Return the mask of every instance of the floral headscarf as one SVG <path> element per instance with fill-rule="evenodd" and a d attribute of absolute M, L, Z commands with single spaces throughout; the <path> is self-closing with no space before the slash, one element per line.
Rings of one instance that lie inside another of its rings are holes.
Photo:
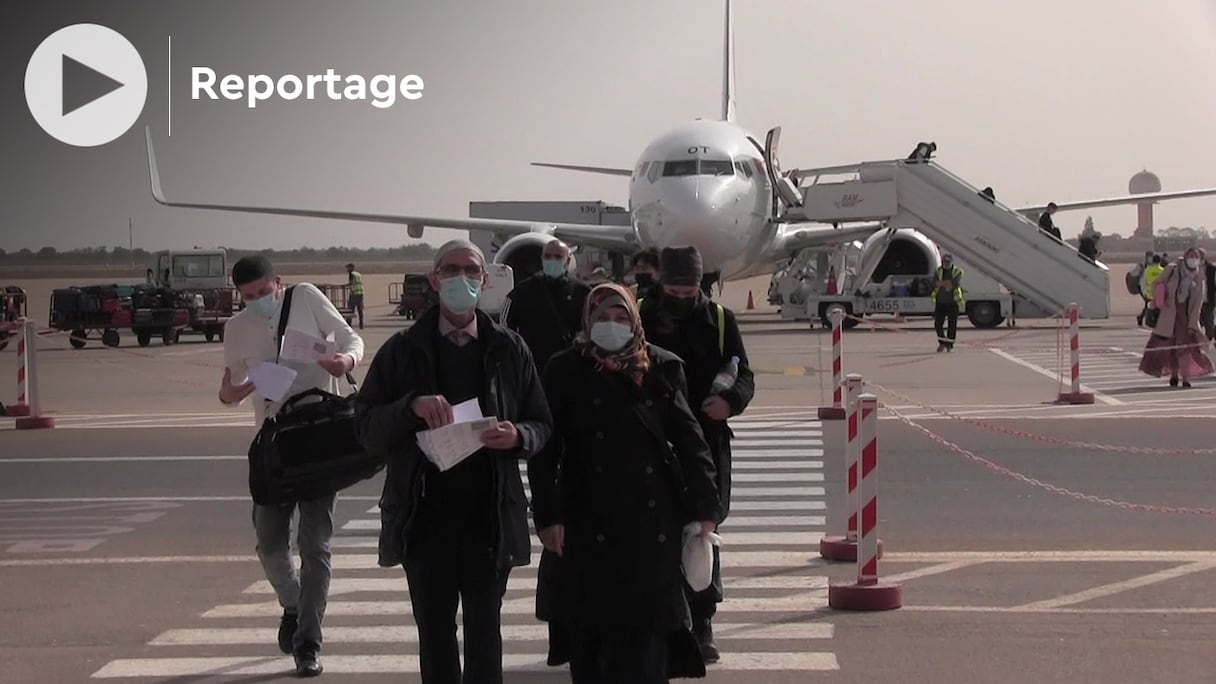
<path fill-rule="evenodd" d="M 598 367 L 605 370 L 626 373 L 639 385 L 649 368 L 649 359 L 646 349 L 645 337 L 637 304 L 633 294 L 627 289 L 614 283 L 604 283 L 593 288 L 586 299 L 582 319 L 582 329 L 573 341 L 575 349 L 595 361 Z M 628 312 L 635 335 L 631 342 L 616 352 L 608 352 L 600 348 L 590 340 L 590 330 L 597 316 L 604 310 L 613 307 L 621 307 Z"/>

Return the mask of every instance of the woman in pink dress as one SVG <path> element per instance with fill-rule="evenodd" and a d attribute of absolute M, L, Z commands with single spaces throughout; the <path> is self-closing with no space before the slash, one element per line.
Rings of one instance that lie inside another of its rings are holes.
<path fill-rule="evenodd" d="M 1201 310 L 1206 294 L 1205 274 L 1200 251 L 1193 247 L 1185 252 L 1183 258 L 1168 266 L 1153 285 L 1153 304 L 1161 313 L 1146 345 L 1139 367 L 1141 372 L 1154 377 L 1165 377 L 1168 373 L 1171 387 L 1178 387 L 1180 379 L 1183 388 L 1190 388 L 1192 378 L 1213 373 L 1213 365 L 1205 350 L 1207 342 L 1201 327 Z"/>

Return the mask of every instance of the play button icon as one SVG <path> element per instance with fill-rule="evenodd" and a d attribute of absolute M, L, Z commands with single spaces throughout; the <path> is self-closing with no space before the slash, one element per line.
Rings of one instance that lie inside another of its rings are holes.
<path fill-rule="evenodd" d="M 147 79 L 145 67 L 139 53 L 125 37 L 109 28 L 94 24 L 76 24 L 60 29 L 46 38 L 36 49 L 27 66 L 25 84 L 27 103 L 35 120 L 50 135 L 64 143 L 82 147 L 92 147 L 109 143 L 129 130 L 143 111 L 147 93 Z"/>

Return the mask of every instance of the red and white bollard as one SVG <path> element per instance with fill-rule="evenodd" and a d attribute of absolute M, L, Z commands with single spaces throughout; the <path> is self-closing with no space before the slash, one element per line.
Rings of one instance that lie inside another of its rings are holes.
<path fill-rule="evenodd" d="M 1068 308 L 1070 325 L 1071 377 L 1071 383 L 1070 392 L 1061 392 L 1058 399 L 1059 403 L 1078 404 L 1094 404 L 1094 395 L 1090 392 L 1082 392 L 1080 382 L 1079 320 L 1079 306 L 1075 303 L 1070 303 Z"/>
<path fill-rule="evenodd" d="M 832 324 L 833 376 L 833 405 L 829 407 L 818 407 L 818 416 L 820 420 L 843 420 L 846 414 L 842 399 L 843 382 L 842 347 L 842 328 L 844 313 L 842 309 L 836 308 L 829 311 L 829 318 Z"/>
<path fill-rule="evenodd" d="M 860 523 L 857 560 L 858 575 L 856 583 L 847 584 L 833 583 L 829 585 L 828 601 L 831 608 L 850 610 L 888 610 L 902 607 L 902 586 L 898 583 L 882 583 L 878 577 L 879 543 L 877 532 L 877 419 L 878 401 L 875 395 L 866 393 L 859 396 L 861 459 L 858 491 L 860 506 Z"/>
<path fill-rule="evenodd" d="M 26 347 L 25 322 L 22 318 L 22 331 L 17 342 L 17 388 L 18 394 L 16 404 L 5 407 L 5 414 L 9 416 L 30 416 L 30 408 L 27 402 L 26 377 Z"/>
<path fill-rule="evenodd" d="M 24 401 L 28 396 L 27 415 L 17 418 L 15 426 L 17 430 L 54 428 L 54 418 L 41 415 L 41 405 L 38 382 L 37 347 L 37 334 L 35 321 L 25 319 L 21 338 L 18 348 L 24 363 L 19 365 L 18 376 L 22 385 L 20 401 Z"/>
<path fill-rule="evenodd" d="M 845 536 L 824 536 L 820 542 L 820 556 L 826 559 L 844 561 L 855 561 L 857 557 L 858 531 L 858 513 L 859 509 L 857 493 L 861 443 L 859 433 L 860 418 L 858 401 L 863 389 L 863 380 L 861 374 L 850 374 L 846 377 L 845 388 L 846 414 L 845 477 L 847 523 Z M 881 540 L 879 550 L 881 555 Z"/>

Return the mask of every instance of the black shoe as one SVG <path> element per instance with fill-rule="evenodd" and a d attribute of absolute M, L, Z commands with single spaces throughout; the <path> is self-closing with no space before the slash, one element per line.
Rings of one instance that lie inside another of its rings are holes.
<path fill-rule="evenodd" d="M 297 615 L 285 611 L 281 619 L 278 635 L 278 644 L 282 654 L 293 654 L 293 640 L 298 624 Z"/>
<path fill-rule="evenodd" d="M 1172 387 L 1177 387 L 1179 383 L 1179 378 L 1177 377 L 1171 377 L 1169 381 L 1169 385 Z"/>
<path fill-rule="evenodd" d="M 305 645 L 300 647 L 295 653 L 295 660 L 297 676 L 302 677 L 314 677 L 320 675 L 323 669 L 318 659 L 318 649 L 311 645 Z"/>
<path fill-rule="evenodd" d="M 1182 388 L 1192 388 L 1191 382 L 1187 381 L 1183 381 L 1181 384 Z"/>
<path fill-rule="evenodd" d="M 717 663 L 720 659 L 720 653 L 714 641 L 711 622 L 708 620 L 698 622 L 694 629 L 694 633 L 703 658 L 706 664 Z"/>

